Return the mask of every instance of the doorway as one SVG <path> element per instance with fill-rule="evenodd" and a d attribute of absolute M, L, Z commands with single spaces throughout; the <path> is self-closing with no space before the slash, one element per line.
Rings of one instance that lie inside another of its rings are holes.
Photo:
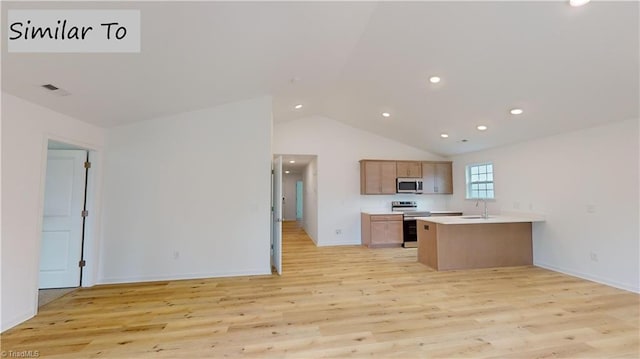
<path fill-rule="evenodd" d="M 292 154 L 275 154 L 273 158 L 282 157 L 282 185 L 283 197 L 282 207 L 284 220 L 303 229 L 314 242 L 317 235 L 317 207 L 318 203 L 317 198 L 317 168 L 318 159 L 317 155 Z"/>
<path fill-rule="evenodd" d="M 38 301 L 40 305 L 57 298 L 82 285 L 82 279 L 84 263 L 84 246 L 87 212 L 87 198 L 88 172 L 90 167 L 89 156 L 89 151 L 76 146 L 49 140 L 47 148 L 47 157 L 44 182 L 43 212 L 38 277 Z"/>
<path fill-rule="evenodd" d="M 296 221 L 301 224 L 303 220 L 303 182 L 303 180 L 296 181 Z"/>

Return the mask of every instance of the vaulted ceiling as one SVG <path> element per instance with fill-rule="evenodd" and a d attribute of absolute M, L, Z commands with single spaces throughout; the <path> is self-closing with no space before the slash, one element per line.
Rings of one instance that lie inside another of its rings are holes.
<path fill-rule="evenodd" d="M 7 8 L 141 9 L 142 52 L 133 54 L 9 54 L 3 41 L 2 68 L 2 90 L 98 126 L 110 127 L 263 95 L 274 96 L 274 121 L 287 121 L 318 114 L 439 154 L 448 155 L 503 145 L 604 123 L 639 117 L 639 4 L 635 2 L 592 2 L 576 9 L 560 2 L 151 2 L 2 3 L 4 21 Z M 51 83 L 72 93 L 65 97 L 53 96 L 39 86 Z M 509 114 L 511 108 L 523 108 L 523 115 Z M 441 83 L 429 83 L 429 76 L 440 76 Z M 484 132 L 476 129 L 480 124 L 489 127 Z"/>

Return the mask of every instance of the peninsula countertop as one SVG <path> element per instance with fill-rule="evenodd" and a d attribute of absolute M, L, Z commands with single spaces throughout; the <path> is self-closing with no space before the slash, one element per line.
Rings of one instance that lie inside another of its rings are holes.
<path fill-rule="evenodd" d="M 386 210 L 388 211 L 382 210 L 377 210 L 379 211 L 372 210 L 374 211 L 364 211 L 360 212 L 363 214 L 370 215 L 401 215 L 404 213 L 399 211 L 394 211 Z"/>
<path fill-rule="evenodd" d="M 365 211 L 361 211 L 361 213 L 369 215 L 401 215 L 405 212 L 400 211 L 382 210 L 363 210 Z M 435 210 L 431 211 L 427 210 L 424 210 L 425 212 L 429 212 L 434 215 L 440 215 L 455 214 L 462 213 L 462 211 Z M 417 210 L 422 212 L 423 210 Z M 423 217 L 426 218 L 431 218 L 429 217 Z"/>
<path fill-rule="evenodd" d="M 539 222 L 544 222 L 544 217 L 537 215 L 531 215 L 523 214 L 521 215 L 489 215 L 486 219 L 478 215 L 448 216 L 417 217 L 416 220 L 421 220 L 439 224 L 451 225 L 470 224 L 487 224 L 510 223 Z"/>

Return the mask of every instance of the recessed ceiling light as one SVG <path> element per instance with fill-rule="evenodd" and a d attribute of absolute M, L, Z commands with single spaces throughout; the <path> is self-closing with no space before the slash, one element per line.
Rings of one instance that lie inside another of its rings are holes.
<path fill-rule="evenodd" d="M 382 115 L 383 117 L 387 118 L 391 116 L 390 113 L 386 112 L 383 112 Z"/>
<path fill-rule="evenodd" d="M 515 108 L 510 110 L 510 113 L 514 115 L 518 115 L 523 114 L 524 111 L 521 109 L 519 108 Z"/>
<path fill-rule="evenodd" d="M 285 174 L 289 174 L 291 172 L 287 170 L 286 172 L 285 170 Z"/>
<path fill-rule="evenodd" d="M 304 106 L 302 104 L 298 104 L 293 107 L 296 109 L 300 109 Z"/>
<path fill-rule="evenodd" d="M 295 163 L 295 160 L 290 160 L 289 163 L 291 164 Z"/>
<path fill-rule="evenodd" d="M 584 5 L 590 2 L 590 0 L 569 0 L 569 2 L 570 6 L 575 7 L 583 6 Z"/>
<path fill-rule="evenodd" d="M 487 130 L 488 128 L 487 126 L 483 125 L 478 125 L 477 128 L 478 130 L 483 131 Z"/>
<path fill-rule="evenodd" d="M 429 78 L 429 80 L 430 82 L 435 84 L 440 82 L 441 80 L 441 78 L 437 76 L 433 76 Z"/>
<path fill-rule="evenodd" d="M 450 136 L 446 133 L 443 133 L 439 135 L 441 136 L 439 137 L 443 138 L 447 138 Z"/>

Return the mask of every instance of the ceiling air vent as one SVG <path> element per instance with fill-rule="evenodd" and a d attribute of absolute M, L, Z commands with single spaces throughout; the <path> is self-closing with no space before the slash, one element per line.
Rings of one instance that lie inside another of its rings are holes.
<path fill-rule="evenodd" d="M 42 85 L 42 87 L 52 91 L 58 90 L 59 88 L 51 84 L 44 84 L 46 85 Z"/>
<path fill-rule="evenodd" d="M 50 91 L 49 93 L 53 94 L 57 96 L 67 96 L 71 94 L 67 91 L 56 86 L 52 84 L 43 84 L 45 85 L 41 85 L 41 87 Z"/>

